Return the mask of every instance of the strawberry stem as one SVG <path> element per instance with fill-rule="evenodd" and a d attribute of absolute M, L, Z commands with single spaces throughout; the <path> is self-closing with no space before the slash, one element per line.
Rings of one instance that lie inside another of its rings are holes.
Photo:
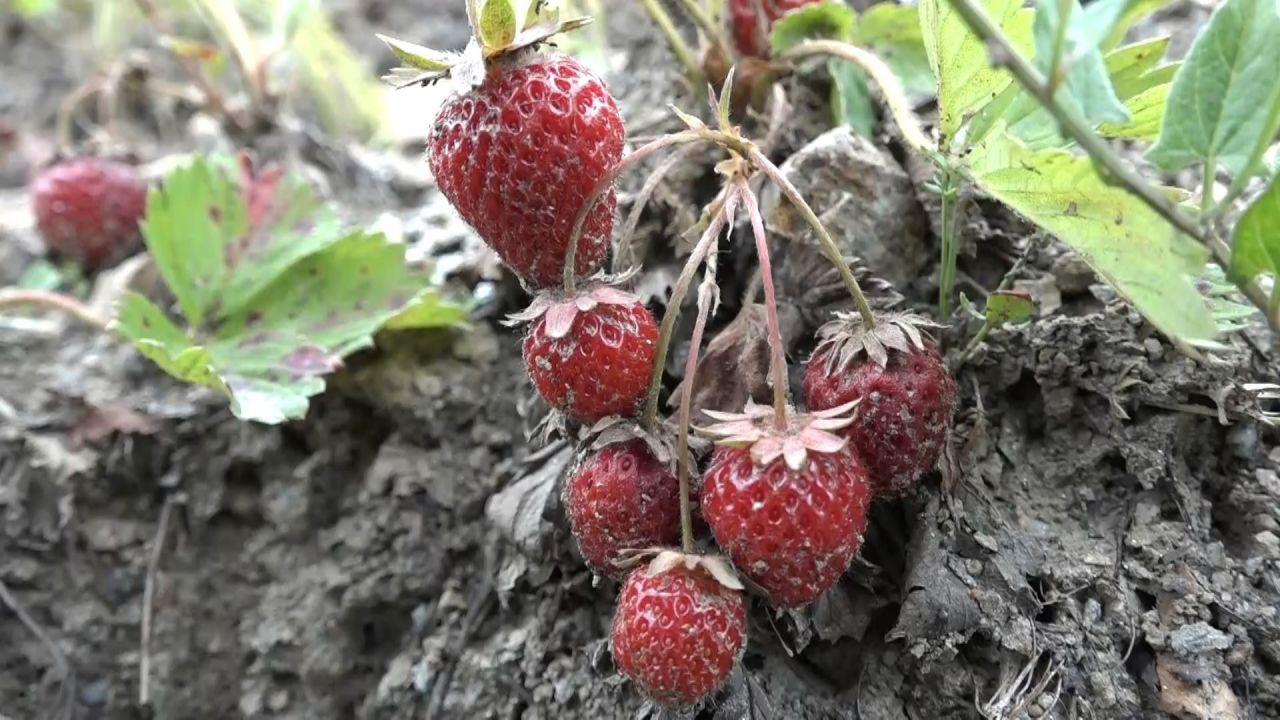
<path fill-rule="evenodd" d="M 697 0 L 679 0 L 680 5 L 704 34 L 709 42 L 726 58 L 735 57 L 731 54 L 731 47 L 722 31 L 701 6 Z"/>
<path fill-rule="evenodd" d="M 721 205 L 714 212 L 706 229 L 691 254 L 675 284 L 662 320 L 654 363 L 650 378 L 649 389 L 642 423 L 645 428 L 652 429 L 656 426 L 660 388 L 675 324 L 679 316 L 683 302 L 696 271 L 715 245 L 721 232 L 726 226 L 738 203 L 737 188 L 731 186 L 726 188 L 712 205 Z"/>
<path fill-rule="evenodd" d="M 693 552 L 693 536 L 690 481 L 690 468 L 688 443 L 692 408 L 692 397 L 701 345 L 716 290 L 714 264 L 715 252 L 709 252 L 707 262 L 707 272 L 698 294 L 698 312 L 690 340 L 691 344 L 686 362 L 685 375 L 682 383 L 677 440 L 677 471 L 679 483 L 680 498 L 682 550 L 687 554 Z"/>
<path fill-rule="evenodd" d="M 876 82 L 905 143 L 916 152 L 927 156 L 935 150 L 933 144 L 925 134 L 898 78 L 883 61 L 873 53 L 850 44 L 832 40 L 805 40 L 779 56 L 783 60 L 796 60 L 817 55 L 830 55 L 847 60 L 859 66 Z"/>
<path fill-rule="evenodd" d="M 756 243 L 756 248 L 760 270 L 759 275 L 765 298 L 765 305 L 771 353 L 770 367 L 772 379 L 775 429 L 783 432 L 787 426 L 787 396 L 786 363 L 781 333 L 767 239 L 757 199 L 747 186 L 745 180 L 739 179 L 744 206 L 750 220 Z"/>
<path fill-rule="evenodd" d="M 54 310 L 67 314 L 96 329 L 105 332 L 108 328 L 108 321 L 97 315 L 94 311 L 77 299 L 60 293 L 38 290 L 27 290 L 12 288 L 0 289 L 0 309 L 15 307 L 28 306 Z"/>
<path fill-rule="evenodd" d="M 566 295 L 573 297 L 576 286 L 576 256 L 587 217 L 599 200 L 623 172 L 653 154 L 672 145 L 694 142 L 704 139 L 701 133 L 694 131 L 683 131 L 658 138 L 631 153 L 617 164 L 598 182 L 579 210 L 568 242 L 565 260 L 563 284 Z"/>
<path fill-rule="evenodd" d="M 824 253 L 836 268 L 850 293 L 866 327 L 870 329 L 877 325 L 873 312 L 850 267 L 844 260 L 838 246 L 813 210 L 795 187 L 770 160 L 754 147 L 748 147 L 747 154 L 752 163 L 774 182 L 782 192 L 800 212 L 802 216 L 818 237 L 819 243 Z"/>
<path fill-rule="evenodd" d="M 686 78 L 695 92 L 705 84 L 705 80 L 702 69 L 691 49 L 681 36 L 670 16 L 662 5 L 656 0 L 641 0 L 643 6 L 666 39 L 672 51 L 685 69 Z"/>

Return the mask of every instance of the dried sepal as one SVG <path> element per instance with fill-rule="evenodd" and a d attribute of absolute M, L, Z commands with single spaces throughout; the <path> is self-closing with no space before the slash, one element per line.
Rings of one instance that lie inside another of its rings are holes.
<path fill-rule="evenodd" d="M 625 418 L 618 416 L 610 416 L 599 421 L 586 431 L 587 447 L 591 450 L 599 450 L 610 445 L 624 443 L 636 440 L 642 441 L 656 460 L 674 471 L 676 466 L 676 454 L 670 439 L 671 435 L 661 431 L 651 431 L 646 429 L 633 418 Z"/>
<path fill-rule="evenodd" d="M 814 353 L 829 349 L 826 368 L 828 375 L 843 371 L 862 354 L 881 367 L 887 366 L 891 352 L 909 353 L 915 350 L 924 350 L 932 340 L 928 331 L 940 329 L 944 326 L 921 316 L 908 313 L 894 313 L 884 315 L 878 319 L 875 327 L 868 329 L 858 313 L 836 313 L 836 319 L 823 326 L 819 331 L 820 341 Z"/>
<path fill-rule="evenodd" d="M 644 571 L 651 577 L 681 566 L 690 570 L 702 570 L 723 586 L 732 590 L 741 591 L 745 589 L 742 581 L 727 559 L 717 555 L 696 555 L 668 549 L 658 551 Z"/>
<path fill-rule="evenodd" d="M 706 410 L 705 414 L 718 422 L 696 429 L 720 445 L 748 449 L 754 465 L 765 466 L 781 457 L 790 469 L 798 471 L 805 467 L 810 453 L 829 454 L 842 451 L 848 439 L 834 433 L 852 423 L 857 401 L 818 412 L 802 414 L 787 410 L 787 428 L 779 429 L 774 426 L 774 412 L 772 408 L 749 401 L 742 413 L 729 413 Z"/>
<path fill-rule="evenodd" d="M 545 332 L 550 338 L 566 337 L 579 313 L 590 311 L 601 305 L 632 305 L 640 302 L 639 296 L 612 285 L 594 284 L 569 297 L 554 289 L 538 294 L 524 310 L 509 315 L 503 322 L 504 326 L 512 327 L 533 322 L 546 316 Z"/>

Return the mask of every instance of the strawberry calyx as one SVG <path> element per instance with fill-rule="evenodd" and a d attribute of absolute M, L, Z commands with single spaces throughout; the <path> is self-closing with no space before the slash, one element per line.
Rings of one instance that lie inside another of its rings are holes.
<path fill-rule="evenodd" d="M 549 338 L 558 339 L 568 336 L 579 313 L 588 312 L 601 305 L 634 305 L 642 303 L 640 297 L 611 284 L 604 276 L 600 276 L 597 282 L 568 296 L 557 290 L 549 290 L 538 294 L 526 309 L 510 314 L 504 322 L 506 326 L 511 327 L 533 322 L 545 316 L 544 332 Z M 615 281 L 620 278 L 609 278 Z"/>
<path fill-rule="evenodd" d="M 383 80 L 397 88 L 430 84 L 445 78 L 452 78 L 468 89 L 476 87 L 483 81 L 488 63 L 530 47 L 536 46 L 559 34 L 580 28 L 593 21 L 589 16 L 561 20 L 558 3 L 553 0 L 468 0 L 468 15 L 474 35 L 463 52 L 437 50 L 380 34 L 377 35 L 403 64 L 384 76 Z"/>
<path fill-rule="evenodd" d="M 890 352 L 900 352 L 905 354 L 925 349 L 931 338 L 928 332 L 946 327 L 924 317 L 909 313 L 894 313 L 881 316 L 874 327 L 868 328 L 859 313 L 836 313 L 836 318 L 818 330 L 820 341 L 814 351 L 815 355 L 828 349 L 826 370 L 829 375 L 846 370 L 852 362 L 863 354 L 883 369 L 887 364 Z"/>
<path fill-rule="evenodd" d="M 781 456 L 792 471 L 799 471 L 807 465 L 809 453 L 832 454 L 843 450 L 848 440 L 834 432 L 850 425 L 854 419 L 852 412 L 858 404 L 857 400 L 830 409 L 806 413 L 787 412 L 787 426 L 780 429 L 775 426 L 775 413 L 772 407 L 749 400 L 743 413 L 732 413 L 704 410 L 705 414 L 718 422 L 705 427 L 697 428 L 699 432 L 713 439 L 718 445 L 748 449 L 755 466 L 766 466 Z"/>
<path fill-rule="evenodd" d="M 611 445 L 627 443 L 636 440 L 643 442 L 653 456 L 658 462 L 674 471 L 676 467 L 676 452 L 668 433 L 662 433 L 647 429 L 633 418 L 627 418 L 619 416 L 610 416 L 599 421 L 586 431 L 588 450 L 595 451 L 601 450 Z"/>
<path fill-rule="evenodd" d="M 744 583 L 725 556 L 717 555 L 707 555 L 683 552 L 669 548 L 655 547 L 624 551 L 625 559 L 619 564 L 636 565 L 646 561 L 648 566 L 637 570 L 652 578 L 679 566 L 692 571 L 701 571 L 729 590 L 741 591 L 745 589 Z"/>

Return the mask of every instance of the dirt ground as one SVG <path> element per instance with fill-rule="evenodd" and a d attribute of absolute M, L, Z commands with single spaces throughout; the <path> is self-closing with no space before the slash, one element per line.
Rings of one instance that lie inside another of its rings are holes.
<path fill-rule="evenodd" d="M 484 298 L 471 331 L 387 335 L 334 378 L 305 421 L 272 428 L 236 422 L 220 398 L 175 383 L 127 347 L 66 323 L 0 327 L 0 718 L 387 720 L 438 718 L 561 720 L 659 717 L 613 671 L 605 641 L 616 585 L 594 582 L 573 549 L 559 506 L 557 483 L 571 452 L 564 444 L 540 449 L 525 438 L 543 413 L 525 379 L 516 335 L 496 322 L 525 301 L 511 282 L 490 279 L 475 240 L 425 179 L 415 150 L 366 152 L 303 124 L 247 140 L 257 151 L 304 163 L 349 218 L 384 217 L 456 270 L 453 281 Z M 971 204 L 959 285 L 971 298 L 996 285 L 1018 256 L 1027 259 L 1016 280 L 1040 302 L 1034 323 L 994 333 L 957 375 L 961 399 L 947 477 L 938 472 L 913 499 L 876 505 L 866 544 L 845 581 L 804 613 L 773 615 L 756 602 L 747 656 L 707 719 L 1280 718 L 1280 445 L 1245 384 L 1277 377 L 1276 343 L 1261 329 L 1230 338 L 1231 349 L 1200 363 L 1178 352 L 1059 246 L 995 207 Z M 792 78 L 786 82 L 795 120 L 771 150 L 842 238 L 913 307 L 927 308 L 936 296 L 937 248 L 921 174 L 886 134 L 874 144 L 841 130 L 821 137 L 826 96 L 818 78 Z M 0 125 L 15 125 L 26 143 L 46 143 L 56 105 L 89 71 L 76 49 L 0 10 Z M 671 65 L 636 9 L 620 4 L 609 16 L 617 71 L 611 79 L 633 136 L 675 127 L 662 109 L 675 93 Z M 684 245 L 672 241 L 714 190 L 710 152 L 663 183 L 640 227 L 644 288 L 660 306 Z M 390 63 L 371 33 L 385 28 L 436 45 L 460 45 L 466 29 L 460 12 L 442 17 L 426 3 L 342 0 L 335 13 L 346 35 L 384 67 Z M 808 357 L 810 329 L 840 302 L 811 272 L 811 253 L 767 196 L 793 359 Z M 0 141 L 0 285 L 12 282 L 38 250 L 27 213 L 22 162 Z M 747 242 L 725 247 L 725 298 L 739 297 L 750 271 Z M 156 156 L 190 149 L 209 138 L 182 132 L 148 146 Z M 962 321 L 945 332 L 953 350 L 976 330 Z M 1183 8 L 1161 20 L 1183 30 L 1200 16 Z M 674 387 L 687 347 L 676 347 L 668 381 Z M 623 212 L 639 184 L 639 172 L 623 185 Z M 738 304 L 726 302 L 714 330 L 733 319 Z"/>

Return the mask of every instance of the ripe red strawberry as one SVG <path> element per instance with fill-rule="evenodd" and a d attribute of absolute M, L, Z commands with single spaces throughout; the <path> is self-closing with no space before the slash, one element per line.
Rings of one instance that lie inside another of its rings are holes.
<path fill-rule="evenodd" d="M 135 169 L 122 163 L 90 157 L 85 157 L 56 164 L 39 174 L 32 185 L 33 206 L 38 229 L 50 250 L 80 263 L 88 269 L 95 269 L 121 257 L 133 247 L 139 235 L 138 224 L 145 212 L 147 188 Z"/>
<path fill-rule="evenodd" d="M 847 406 L 809 416 L 792 416 L 790 427 L 780 433 L 759 424 L 770 417 L 772 410 L 749 403 L 747 414 L 706 413 L 723 422 L 707 430 L 722 440 L 703 479 L 701 510 L 716 540 L 741 571 L 764 590 L 773 606 L 788 608 L 803 607 L 834 585 L 847 569 L 861 545 L 871 493 L 866 470 L 844 440 L 827 432 L 847 425 Z"/>
<path fill-rule="evenodd" d="M 440 189 L 462 216 L 524 282 L 536 288 L 556 287 L 562 278 L 568 241 L 578 212 L 594 187 L 620 160 L 625 133 L 617 105 L 600 77 L 569 57 L 550 57 L 530 52 L 489 63 L 482 85 L 448 100 L 440 111 L 430 133 L 428 157 Z M 604 261 L 612 232 L 616 199 L 611 189 L 589 213 L 574 264 L 579 275 L 588 275 Z"/>
<path fill-rule="evenodd" d="M 680 511 L 679 482 L 668 465 L 659 461 L 643 440 L 634 439 L 592 450 L 579 462 L 569 476 L 565 490 L 565 505 L 570 527 L 587 564 L 596 572 L 620 578 L 626 572 L 616 564 L 624 550 L 677 544 L 680 533 Z"/>
<path fill-rule="evenodd" d="M 719 559 L 688 556 L 674 552 L 663 552 L 649 565 L 631 572 L 621 590 L 612 627 L 611 650 L 618 669 L 634 681 L 648 698 L 667 707 L 687 708 L 710 696 L 725 683 L 742 651 L 746 635 L 746 611 L 740 584 L 723 570 L 708 568 Z"/>
<path fill-rule="evenodd" d="M 735 42 L 739 50 L 744 56 L 763 57 L 768 54 L 768 33 L 776 21 L 788 11 L 823 0 L 730 0 L 730 16 Z M 757 13 L 757 6 L 763 14 Z"/>
<path fill-rule="evenodd" d="M 910 315 L 885 316 L 871 332 L 865 331 L 858 316 L 844 316 L 821 330 L 823 339 L 805 368 L 803 387 L 805 402 L 812 411 L 859 401 L 855 421 L 844 430 L 872 477 L 876 495 L 899 496 L 911 490 L 923 474 L 935 466 L 941 454 L 951 422 L 956 387 L 933 343 L 920 330 L 930 324 Z"/>
<path fill-rule="evenodd" d="M 540 394 L 549 404 L 584 424 L 591 424 L 610 416 L 630 417 L 635 414 L 647 393 L 659 332 L 653 316 L 637 297 L 608 286 L 601 286 L 570 299 L 557 301 L 545 295 L 538 298 L 528 310 L 516 316 L 515 320 L 536 320 L 523 345 L 523 355 L 529 375 Z"/>

